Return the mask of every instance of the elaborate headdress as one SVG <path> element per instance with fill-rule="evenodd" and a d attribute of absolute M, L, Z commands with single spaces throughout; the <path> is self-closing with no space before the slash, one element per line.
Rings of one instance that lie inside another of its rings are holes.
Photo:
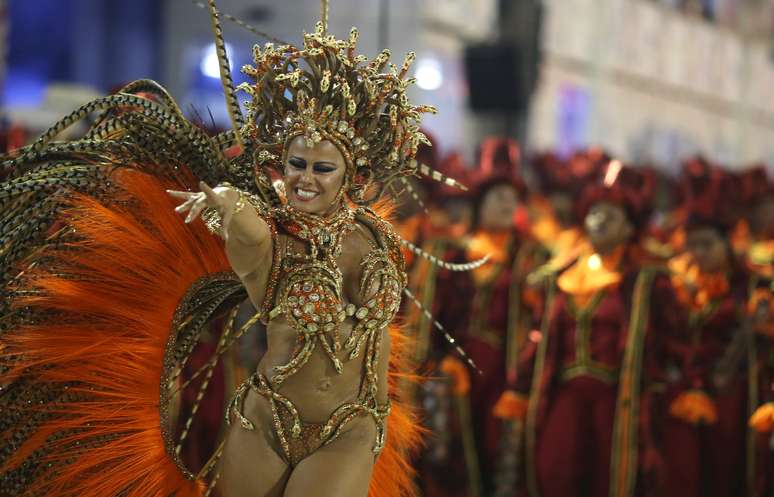
<path fill-rule="evenodd" d="M 274 48 L 273 44 L 254 48 L 254 66 L 245 66 L 242 71 L 254 78 L 255 83 L 240 86 L 253 98 L 248 104 L 248 120 L 245 130 L 248 136 L 264 147 L 257 158 L 259 163 L 279 164 L 290 138 L 304 136 L 309 146 L 326 139 L 334 143 L 345 157 L 353 200 L 361 200 L 367 186 L 375 182 L 385 184 L 397 177 L 415 174 L 418 165 L 413 159 L 420 142 L 430 143 L 419 130 L 418 124 L 423 113 L 436 111 L 431 106 L 411 106 L 405 92 L 414 79 L 404 79 L 414 58 L 413 52 L 408 54 L 400 70 L 390 63 L 390 73 L 381 72 L 388 63 L 390 53 L 386 49 L 371 61 L 354 53 L 358 32 L 353 28 L 347 41 L 341 41 L 324 33 L 322 23 L 318 23 L 315 33 L 304 35 L 304 49 L 287 46 Z"/>
<path fill-rule="evenodd" d="M 702 158 L 698 157 L 686 162 L 683 167 L 678 188 L 682 207 L 687 215 L 686 224 L 688 228 L 699 226 L 712 226 L 725 233 L 731 230 L 741 215 L 740 209 L 742 196 L 741 181 L 738 176 L 711 164 Z"/>
<path fill-rule="evenodd" d="M 600 202 L 609 202 L 621 206 L 625 211 L 630 222 L 638 229 L 642 228 L 647 222 L 650 215 L 655 189 L 655 176 L 653 171 L 645 168 L 637 168 L 623 164 L 617 160 L 612 160 L 603 168 L 604 174 L 602 180 L 598 183 L 589 184 L 585 188 L 577 205 L 577 218 L 583 220 L 593 205 Z"/>
<path fill-rule="evenodd" d="M 521 197 L 527 195 L 527 188 L 521 176 L 521 151 L 517 142 L 513 139 L 502 137 L 487 137 L 481 144 L 478 151 L 478 163 L 474 178 L 475 190 L 474 195 L 477 203 L 481 200 L 486 192 L 492 187 L 499 184 L 511 184 Z"/>
<path fill-rule="evenodd" d="M 343 155 L 347 166 L 346 192 L 351 200 L 359 204 L 372 203 L 392 180 L 411 175 L 421 174 L 453 186 L 462 187 L 459 183 L 417 162 L 415 156 L 420 143 L 431 144 L 418 127 L 423 113 L 436 113 L 432 106 L 410 104 L 406 92 L 415 80 L 406 76 L 415 57 L 413 51 L 408 54 L 400 68 L 389 62 L 390 52 L 386 49 L 369 61 L 367 57 L 354 54 L 359 32 L 353 27 L 347 40 L 339 40 L 326 32 L 327 2 L 323 2 L 323 21 L 317 23 L 315 32 L 304 34 L 303 47 L 270 43 L 253 48 L 253 65 L 246 65 L 241 70 L 254 81 L 240 85 L 238 89 L 249 94 L 251 100 L 246 103 L 247 119 L 243 119 L 234 95 L 224 48 L 217 23 L 217 13 L 212 17 L 221 60 L 221 74 L 238 141 L 254 145 L 248 148 L 257 166 L 281 168 L 289 142 L 299 136 L 305 137 L 308 147 L 324 140 L 332 142 Z"/>

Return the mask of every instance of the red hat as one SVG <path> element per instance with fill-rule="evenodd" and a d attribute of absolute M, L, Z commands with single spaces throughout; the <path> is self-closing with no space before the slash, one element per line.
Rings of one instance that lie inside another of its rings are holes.
<path fill-rule="evenodd" d="M 549 152 L 537 155 L 533 161 L 532 165 L 541 185 L 542 193 L 549 194 L 555 192 L 566 192 L 577 196 L 589 183 L 596 183 L 600 180 L 606 165 L 610 162 L 611 158 L 603 149 L 596 147 L 586 149 L 575 152 L 567 161 L 563 161 L 556 154 Z"/>
<path fill-rule="evenodd" d="M 608 202 L 616 204 L 624 208 L 632 224 L 638 228 L 644 226 L 649 217 L 655 190 L 655 175 L 653 170 L 628 166 L 617 160 L 612 160 L 601 170 L 605 172 L 600 181 L 587 185 L 582 194 L 578 207 L 578 219 L 584 219 L 593 205 L 600 202 Z"/>
<path fill-rule="evenodd" d="M 510 184 L 516 189 L 520 196 L 525 196 L 527 192 L 526 185 L 521 177 L 521 153 L 517 142 L 513 139 L 502 137 L 489 137 L 482 142 L 479 148 L 478 165 L 471 179 L 473 184 L 471 186 L 475 197 L 480 199 L 489 188 L 496 185 L 505 183 Z"/>
<path fill-rule="evenodd" d="M 683 204 L 688 215 L 687 227 L 706 226 L 713 226 L 725 233 L 732 229 L 739 218 L 742 194 L 741 181 L 739 177 L 716 167 L 710 167 L 704 171 L 703 176 L 695 176 L 685 191 L 686 198 Z"/>
<path fill-rule="evenodd" d="M 573 186 L 574 182 L 569 165 L 553 152 L 544 152 L 533 157 L 532 164 L 532 169 L 538 180 L 540 185 L 540 189 L 543 194 L 548 194 L 560 192 L 570 192 Z"/>
<path fill-rule="evenodd" d="M 765 165 L 757 164 L 742 172 L 739 176 L 742 200 L 745 205 L 751 206 L 770 195 L 774 195 L 774 186 L 768 176 Z"/>
<path fill-rule="evenodd" d="M 604 173 L 606 167 L 612 159 L 608 153 L 599 147 L 590 147 L 588 149 L 576 152 L 568 161 L 569 170 L 576 193 L 579 193 L 586 185 L 598 183 Z"/>
<path fill-rule="evenodd" d="M 704 191 L 712 181 L 711 177 L 717 168 L 702 156 L 697 156 L 683 162 L 680 173 L 677 179 L 676 189 L 674 191 L 674 197 L 675 204 L 685 206 L 690 202 L 691 197 Z"/>

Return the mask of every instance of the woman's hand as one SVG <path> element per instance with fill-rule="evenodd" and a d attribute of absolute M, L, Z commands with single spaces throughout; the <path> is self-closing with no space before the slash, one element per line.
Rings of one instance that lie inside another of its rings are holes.
<path fill-rule="evenodd" d="M 189 223 L 200 217 L 205 208 L 212 208 L 216 209 L 222 220 L 223 235 L 227 240 L 228 232 L 228 227 L 235 211 L 235 206 L 239 199 L 239 193 L 231 187 L 225 186 L 221 186 L 214 188 L 209 187 L 204 181 L 199 182 L 200 192 L 192 192 L 167 190 L 167 193 L 173 197 L 184 200 L 184 202 L 174 209 L 176 212 L 181 213 L 189 212 L 184 222 Z"/>

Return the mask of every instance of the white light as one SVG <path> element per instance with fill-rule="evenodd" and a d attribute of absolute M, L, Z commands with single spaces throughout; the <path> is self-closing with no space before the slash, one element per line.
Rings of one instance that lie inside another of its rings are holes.
<path fill-rule="evenodd" d="M 609 163 L 607 171 L 604 178 L 604 185 L 607 187 L 611 187 L 617 180 L 618 176 L 622 169 L 622 163 L 618 160 L 613 160 Z"/>
<path fill-rule="evenodd" d="M 416 65 L 415 76 L 417 82 L 417 86 L 422 89 L 431 91 L 440 88 L 443 82 L 443 76 L 442 67 L 440 61 L 432 57 L 425 57 L 418 60 Z"/>
<path fill-rule="evenodd" d="M 596 252 L 589 257 L 589 258 L 587 262 L 588 267 L 593 271 L 595 271 L 599 270 L 602 266 L 602 261 L 600 256 Z"/>
<path fill-rule="evenodd" d="M 220 78 L 219 62 L 218 59 L 215 44 L 212 44 L 204 49 L 200 67 L 201 72 L 206 76 L 212 78 Z M 232 46 L 226 43 L 226 53 L 233 56 Z M 228 63 L 232 63 L 230 59 Z"/>

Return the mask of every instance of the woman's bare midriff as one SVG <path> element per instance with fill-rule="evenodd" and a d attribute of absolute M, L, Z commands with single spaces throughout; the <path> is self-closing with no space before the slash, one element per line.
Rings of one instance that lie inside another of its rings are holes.
<path fill-rule="evenodd" d="M 285 379 L 277 392 L 286 397 L 296 406 L 303 421 L 311 423 L 325 423 L 333 411 L 343 404 L 356 401 L 363 373 L 363 364 L 362 355 L 352 360 L 346 360 L 347 351 L 342 351 L 339 356 L 342 360 L 343 370 L 341 374 L 337 373 L 330 360 L 321 347 L 317 347 L 312 354 L 307 363 L 296 372 Z M 267 329 L 267 351 L 256 370 L 271 381 L 274 375 L 273 367 L 285 365 L 291 358 L 297 343 L 298 334 L 283 317 L 279 317 L 270 323 Z M 352 320 L 349 319 L 343 323 L 342 336 L 343 340 L 348 337 L 353 325 Z"/>

